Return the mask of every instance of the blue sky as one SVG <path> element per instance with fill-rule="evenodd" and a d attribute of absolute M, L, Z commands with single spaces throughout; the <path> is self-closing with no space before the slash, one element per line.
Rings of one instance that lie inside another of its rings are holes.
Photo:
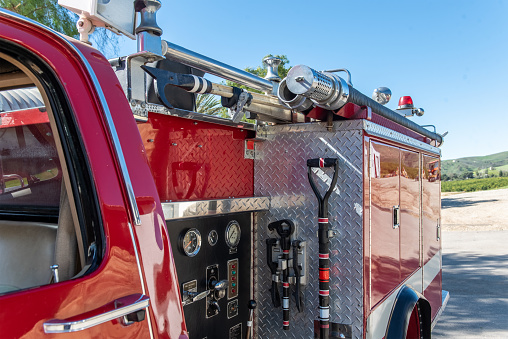
<path fill-rule="evenodd" d="M 410 118 L 422 125 L 435 125 L 439 133 L 449 132 L 442 147 L 443 160 L 508 151 L 508 109 L 506 104 L 508 93 L 508 1 L 298 1 L 202 1 L 176 1 L 162 0 L 162 6 L 158 14 L 158 22 L 163 30 L 164 39 L 239 68 L 258 66 L 267 53 L 288 55 L 291 65 L 304 64 L 316 69 L 346 68 L 350 70 L 354 87 L 370 97 L 375 87 L 386 86 L 392 90 L 392 100 L 387 106 L 395 110 L 400 96 L 411 95 L 416 106 L 425 108 L 424 117 Z M 120 53 L 124 55 L 135 52 L 136 44 L 122 37 Z"/>

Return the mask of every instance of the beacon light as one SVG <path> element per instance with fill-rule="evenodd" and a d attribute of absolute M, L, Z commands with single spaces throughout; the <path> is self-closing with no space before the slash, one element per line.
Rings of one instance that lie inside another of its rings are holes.
<path fill-rule="evenodd" d="M 397 110 L 409 109 L 413 109 L 414 107 L 412 98 L 409 96 L 402 96 L 399 100 L 399 102 Z"/>

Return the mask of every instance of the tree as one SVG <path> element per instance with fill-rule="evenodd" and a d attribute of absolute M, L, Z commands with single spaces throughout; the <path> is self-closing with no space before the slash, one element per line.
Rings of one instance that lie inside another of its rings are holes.
<path fill-rule="evenodd" d="M 0 7 L 4 8 L 11 11 L 34 20 L 70 37 L 79 38 L 78 32 L 76 26 L 78 16 L 65 8 L 57 4 L 57 0 L 0 0 Z M 104 28 L 96 28 L 94 33 L 91 35 L 91 39 L 99 50 L 105 54 L 118 54 L 118 36 L 112 32 Z"/>
<path fill-rule="evenodd" d="M 229 117 L 223 114 L 228 114 L 224 110 L 219 99 L 211 94 L 198 94 L 196 98 L 196 112 L 200 113 L 205 114 L 215 115 L 227 118 Z"/>

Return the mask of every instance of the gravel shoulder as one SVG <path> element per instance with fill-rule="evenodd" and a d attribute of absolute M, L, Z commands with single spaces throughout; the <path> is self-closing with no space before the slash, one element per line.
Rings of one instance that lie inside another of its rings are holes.
<path fill-rule="evenodd" d="M 497 190 L 485 191 L 466 193 L 443 193 L 441 201 L 442 208 L 441 215 L 441 223 L 443 231 L 493 231 L 508 230 L 508 189 L 501 189 Z"/>

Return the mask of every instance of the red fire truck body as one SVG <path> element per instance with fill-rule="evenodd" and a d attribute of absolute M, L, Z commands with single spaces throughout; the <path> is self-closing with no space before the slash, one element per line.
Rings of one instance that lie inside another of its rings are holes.
<path fill-rule="evenodd" d="M 164 94 L 158 90 L 159 101 L 135 101 L 133 81 L 146 82 L 142 93 L 149 98 L 149 83 L 163 82 L 160 78 L 153 79 L 136 65 L 138 55 L 108 61 L 93 46 L 62 36 L 36 23 L 6 11 L 0 11 L 0 92 L 5 100 L 0 117 L 1 192 L 0 197 L 0 330 L 2 338 L 65 337 L 172 338 L 322 338 L 325 332 L 328 338 L 428 338 L 448 299 L 441 285 L 440 203 L 439 140 L 383 116 L 370 107 L 349 102 L 338 109 L 308 108 L 304 115 L 288 108 L 292 120 L 268 119 L 261 108 L 257 119 L 271 121 L 261 125 L 215 117 L 164 104 Z M 34 88 L 43 104 L 7 109 L 6 102 L 28 102 L 19 89 Z M 317 215 L 321 207 L 308 180 L 322 192 L 330 190 L 326 218 Z M 322 253 L 317 234 L 329 241 L 329 252 Z M 326 219 L 330 228 L 325 233 L 316 225 Z M 309 165 L 308 159 L 322 159 L 318 166 Z M 247 108 L 257 113 L 255 103 L 246 103 Z M 332 169 L 325 159 L 332 159 L 338 166 Z M 325 254 L 328 267 L 321 266 Z M 152 59 L 139 63 L 151 65 Z"/>

